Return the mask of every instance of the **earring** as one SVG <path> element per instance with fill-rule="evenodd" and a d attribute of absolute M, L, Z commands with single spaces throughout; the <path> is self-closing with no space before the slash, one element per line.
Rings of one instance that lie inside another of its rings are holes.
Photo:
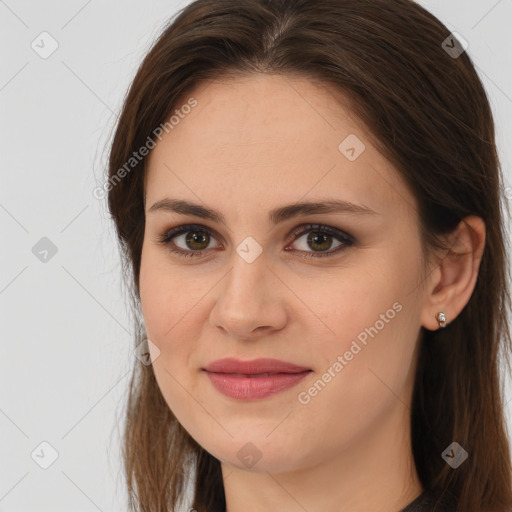
<path fill-rule="evenodd" d="M 439 323 L 439 326 L 442 328 L 446 327 L 446 317 L 444 312 L 439 312 L 435 315 Z"/>

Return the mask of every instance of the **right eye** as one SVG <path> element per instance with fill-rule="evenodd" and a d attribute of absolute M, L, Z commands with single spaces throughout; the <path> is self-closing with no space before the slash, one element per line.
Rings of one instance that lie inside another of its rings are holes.
<path fill-rule="evenodd" d="M 202 256 L 203 251 L 207 249 L 212 238 L 210 230 L 204 226 L 196 225 L 183 225 L 168 230 L 160 237 L 158 242 L 166 246 L 172 252 L 185 257 Z M 182 244 L 184 247 L 180 248 L 177 244 L 177 242 Z M 221 247 L 219 244 L 217 247 Z"/>

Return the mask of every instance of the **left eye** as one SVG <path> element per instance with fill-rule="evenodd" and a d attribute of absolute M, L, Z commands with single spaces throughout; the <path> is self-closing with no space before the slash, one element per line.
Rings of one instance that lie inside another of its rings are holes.
<path fill-rule="evenodd" d="M 339 253 L 348 247 L 354 244 L 355 240 L 352 236 L 337 229 L 328 226 L 308 224 L 299 227 L 294 230 L 292 242 L 300 241 L 303 237 L 305 239 L 301 242 L 302 248 L 297 251 L 305 254 L 301 257 L 307 258 L 329 256 Z M 207 249 L 210 242 L 213 239 L 211 231 L 206 227 L 198 225 L 184 225 L 166 231 L 158 240 L 158 242 L 168 247 L 170 251 L 179 255 L 187 257 L 196 256 L 202 256 L 202 252 Z M 332 251 L 333 240 L 338 241 L 338 245 Z M 178 245 L 181 241 L 184 247 Z M 289 251 L 288 245 L 284 250 Z M 315 249 L 311 252 L 306 249 Z M 220 247 L 219 243 L 216 247 Z"/>

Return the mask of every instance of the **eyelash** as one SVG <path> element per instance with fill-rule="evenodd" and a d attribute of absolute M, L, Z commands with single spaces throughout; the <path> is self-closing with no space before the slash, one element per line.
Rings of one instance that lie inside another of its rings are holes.
<path fill-rule="evenodd" d="M 329 235 L 333 237 L 344 244 L 328 252 L 322 252 L 296 251 L 305 253 L 301 257 L 307 259 L 333 256 L 342 252 L 348 247 L 355 243 L 355 239 L 350 235 L 335 228 L 319 224 L 307 224 L 296 227 L 292 234 L 293 238 L 292 243 L 305 234 L 312 232 L 324 235 Z M 191 224 L 192 225 L 184 225 L 169 229 L 161 236 L 157 239 L 158 243 L 165 245 L 170 251 L 184 257 L 200 257 L 207 249 L 198 251 L 190 250 L 186 251 L 175 246 L 170 245 L 171 240 L 178 235 L 192 231 L 206 232 L 209 236 L 213 235 L 212 231 L 204 226 Z"/>

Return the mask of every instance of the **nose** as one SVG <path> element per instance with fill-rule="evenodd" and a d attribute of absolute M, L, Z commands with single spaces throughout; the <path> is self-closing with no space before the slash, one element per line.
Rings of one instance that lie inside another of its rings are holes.
<path fill-rule="evenodd" d="M 288 314 L 285 302 L 286 288 L 277 276 L 274 270 L 270 268 L 263 252 L 257 259 L 251 262 L 246 261 L 235 252 L 233 256 L 233 264 L 231 269 L 218 285 L 217 291 L 218 295 L 215 304 L 210 313 L 210 321 L 212 325 L 231 338 L 242 340 L 253 340 L 280 330 L 286 325 Z"/>

